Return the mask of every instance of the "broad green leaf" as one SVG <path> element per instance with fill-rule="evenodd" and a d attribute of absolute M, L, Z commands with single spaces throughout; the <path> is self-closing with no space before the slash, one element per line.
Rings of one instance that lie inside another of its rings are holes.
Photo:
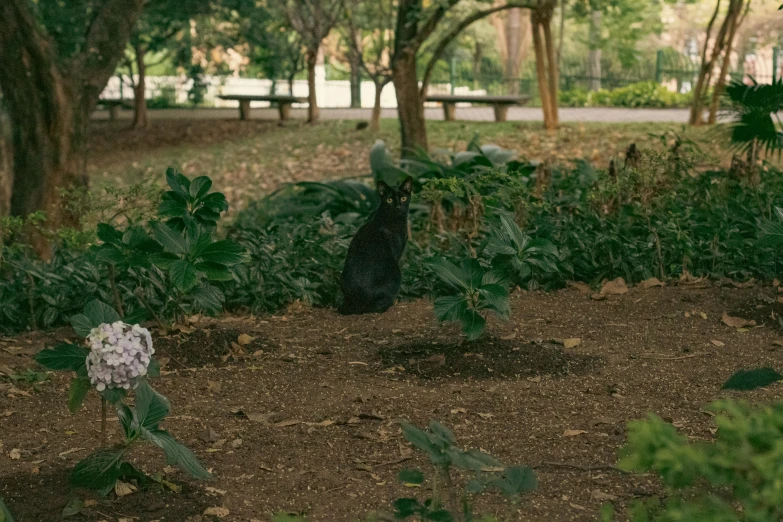
<path fill-rule="evenodd" d="M 466 485 L 466 492 L 473 494 L 478 494 L 484 491 L 485 487 L 481 482 L 476 479 L 469 479 Z"/>
<path fill-rule="evenodd" d="M 229 266 L 238 264 L 244 262 L 246 258 L 246 251 L 242 246 L 230 240 L 216 241 L 202 249 L 198 257 L 202 260 L 207 262 L 216 263 Z"/>
<path fill-rule="evenodd" d="M 117 402 L 116 405 L 117 415 L 126 437 L 126 441 L 131 439 L 134 432 L 134 417 L 133 412 L 129 406 L 122 402 Z"/>
<path fill-rule="evenodd" d="M 219 313 L 222 309 L 225 298 L 222 292 L 218 289 L 210 285 L 206 284 L 190 292 L 190 295 L 193 299 L 194 303 L 198 308 L 211 313 Z"/>
<path fill-rule="evenodd" d="M 469 281 L 463 269 L 457 266 L 443 258 L 438 258 L 431 265 L 436 274 L 441 280 L 450 285 L 459 289 L 465 289 L 469 288 Z"/>
<path fill-rule="evenodd" d="M 537 486 L 537 478 L 534 470 L 528 467 L 520 466 L 506 468 L 504 475 L 505 478 L 513 488 L 516 495 L 536 490 Z"/>
<path fill-rule="evenodd" d="M 456 438 L 453 432 L 446 427 L 442 424 L 436 421 L 432 420 L 429 424 L 430 431 L 436 436 L 448 444 L 452 445 L 456 443 Z"/>
<path fill-rule="evenodd" d="M 144 437 L 151 442 L 163 449 L 169 464 L 177 465 L 192 477 L 198 479 L 210 479 L 212 476 L 202 465 L 196 456 L 186 447 L 178 442 L 167 432 L 163 430 L 150 430 L 144 429 L 142 432 Z"/>
<path fill-rule="evenodd" d="M 119 477 L 120 469 L 120 465 L 126 448 L 106 450 L 98 451 L 90 455 L 83 460 L 76 464 L 70 475 L 70 481 L 73 486 L 94 490 L 101 492 L 106 492 L 112 488 Z"/>
<path fill-rule="evenodd" d="M 86 359 L 89 353 L 87 349 L 79 346 L 67 343 L 63 343 L 53 348 L 43 350 L 37 354 L 34 358 L 37 362 L 49 370 L 62 371 L 79 371 L 85 369 L 86 365 Z"/>
<path fill-rule="evenodd" d="M 440 509 L 433 511 L 429 512 L 424 515 L 424 519 L 429 521 L 436 522 L 452 522 L 453 518 L 450 512 L 444 509 Z"/>
<path fill-rule="evenodd" d="M 404 519 L 424 511 L 424 506 L 422 506 L 416 498 L 398 498 L 392 504 L 395 510 L 395 517 L 399 519 Z"/>
<path fill-rule="evenodd" d="M 184 259 L 173 262 L 170 268 L 170 273 L 171 281 L 180 292 L 186 293 L 198 285 L 198 280 L 196 271 L 194 265 Z"/>
<path fill-rule="evenodd" d="M 165 418 L 170 411 L 170 405 L 167 399 L 163 396 L 154 391 L 146 380 L 142 380 L 136 390 L 135 412 L 136 416 L 136 423 L 140 426 L 149 430 L 156 429 L 159 422 Z"/>
<path fill-rule="evenodd" d="M 108 224 L 104 223 L 99 223 L 97 226 L 97 235 L 100 240 L 105 243 L 113 244 L 122 243 L 122 234 L 114 227 Z"/>
<path fill-rule="evenodd" d="M 87 338 L 90 334 L 93 328 L 99 325 L 93 325 L 93 321 L 90 320 L 86 315 L 82 314 L 78 314 L 70 317 L 70 322 L 76 334 L 83 338 Z"/>
<path fill-rule="evenodd" d="M 122 320 L 116 310 L 107 304 L 97 299 L 95 299 L 86 305 L 83 311 L 84 314 L 92 324 L 93 329 L 103 324 L 110 324 Z"/>
<path fill-rule="evenodd" d="M 468 309 L 463 315 L 461 319 L 463 330 L 469 340 L 475 340 L 481 337 L 486 327 L 486 321 L 484 317 L 474 310 Z"/>
<path fill-rule="evenodd" d="M 229 207 L 228 203 L 223 193 L 218 192 L 214 192 L 207 195 L 202 199 L 202 204 L 206 207 L 215 212 L 220 212 L 227 211 Z"/>
<path fill-rule="evenodd" d="M 99 394 L 111 404 L 115 404 L 122 400 L 127 394 L 127 390 L 120 388 L 108 388 Z"/>
<path fill-rule="evenodd" d="M 100 262 L 122 266 L 124 266 L 128 259 L 126 255 L 113 245 L 101 245 L 99 249 L 96 259 Z"/>
<path fill-rule="evenodd" d="M 71 382 L 69 392 L 68 408 L 71 413 L 76 413 L 81 407 L 85 397 L 91 387 L 90 380 L 85 378 L 74 378 Z"/>
<path fill-rule="evenodd" d="M 206 195 L 209 191 L 212 186 L 212 182 L 210 178 L 206 176 L 201 176 L 194 179 L 191 183 L 189 190 L 190 197 L 193 199 L 199 199 Z"/>
<path fill-rule="evenodd" d="M 69 501 L 63 509 L 60 516 L 64 519 L 78 514 L 83 510 L 84 506 L 83 500 L 77 497 L 73 497 Z"/>
<path fill-rule="evenodd" d="M 435 300 L 434 307 L 436 318 L 440 321 L 458 321 L 468 309 L 468 301 L 461 295 L 457 295 L 455 296 L 446 296 L 440 297 Z"/>
<path fill-rule="evenodd" d="M 740 370 L 730 377 L 723 385 L 721 389 L 748 391 L 767 386 L 778 381 L 783 380 L 783 375 L 769 367 L 764 367 L 751 370 Z"/>
<path fill-rule="evenodd" d="M 150 360 L 147 370 L 147 377 L 160 377 L 160 364 L 153 356 Z"/>
<path fill-rule="evenodd" d="M 418 485 L 424 483 L 424 477 L 423 473 L 419 470 L 403 469 L 398 474 L 398 480 L 403 483 L 412 484 L 416 484 Z"/>
<path fill-rule="evenodd" d="M 482 304 L 484 309 L 490 309 L 494 311 L 504 318 L 507 318 L 510 312 L 510 308 L 508 294 L 505 288 L 496 284 L 489 284 L 483 286 L 479 289 L 479 293 L 484 301 Z"/>
<path fill-rule="evenodd" d="M 15 522 L 9 510 L 1 498 L 0 499 L 0 522 Z"/>
<path fill-rule="evenodd" d="M 196 270 L 203 272 L 210 281 L 228 281 L 233 280 L 232 272 L 225 266 L 219 263 L 207 262 L 197 263 L 194 265 Z"/>
<path fill-rule="evenodd" d="M 190 182 L 187 177 L 186 177 L 173 168 L 168 168 L 166 172 L 166 177 L 169 187 L 176 193 L 184 197 L 189 196 L 189 190 Z"/>
<path fill-rule="evenodd" d="M 167 252 L 177 255 L 185 255 L 189 252 L 185 241 L 181 234 L 177 231 L 165 224 L 157 224 L 153 230 L 156 238 Z"/>
<path fill-rule="evenodd" d="M 436 457 L 439 453 L 439 448 L 433 443 L 429 434 L 422 430 L 406 422 L 401 422 L 402 431 L 405 438 L 416 447 L 426 453 L 432 458 Z"/>

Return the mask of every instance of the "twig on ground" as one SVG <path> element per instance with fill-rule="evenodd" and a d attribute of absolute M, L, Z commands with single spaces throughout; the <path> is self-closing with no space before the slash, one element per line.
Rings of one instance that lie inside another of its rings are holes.
<path fill-rule="evenodd" d="M 662 354 L 644 354 L 636 356 L 641 359 L 645 359 L 664 360 L 671 361 L 682 360 L 701 356 L 708 355 L 710 352 L 698 352 L 680 356 L 673 356 Z"/>
<path fill-rule="evenodd" d="M 583 471 L 614 471 L 626 474 L 631 474 L 631 472 L 612 465 L 589 465 L 587 466 L 583 465 L 559 462 L 545 461 L 536 466 L 533 466 L 534 470 L 543 467 L 549 467 L 573 469 Z"/>

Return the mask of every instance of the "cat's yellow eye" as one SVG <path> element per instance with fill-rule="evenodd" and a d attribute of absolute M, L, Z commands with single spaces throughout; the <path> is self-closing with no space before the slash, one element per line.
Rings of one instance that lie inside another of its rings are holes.
<path fill-rule="evenodd" d="M 388 198 L 386 201 L 388 202 L 386 203 L 392 203 L 393 201 L 393 199 L 392 198 Z"/>
<path fill-rule="evenodd" d="M 407 197 L 405 196 L 403 196 L 400 198 L 401 202 L 405 202 L 407 199 Z"/>

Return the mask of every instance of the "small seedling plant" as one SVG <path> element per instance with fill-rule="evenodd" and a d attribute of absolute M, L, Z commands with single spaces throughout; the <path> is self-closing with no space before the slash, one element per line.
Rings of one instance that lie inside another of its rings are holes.
<path fill-rule="evenodd" d="M 229 209 L 224 194 L 210 191 L 213 182 L 206 175 L 191 180 L 170 167 L 165 174 L 170 190 L 164 193 L 158 209 L 158 220 L 145 227 L 137 225 L 120 230 L 108 223 L 98 224 L 98 237 L 103 243 L 95 247 L 98 261 L 109 265 L 109 280 L 116 309 L 124 316 L 121 294 L 131 294 L 142 305 L 132 317 L 139 320 L 151 314 L 163 327 L 163 319 L 154 312 L 145 295 L 149 293 L 164 295 L 167 300 L 164 306 L 165 315 L 180 321 L 184 315 L 200 312 L 216 313 L 222 310 L 225 296 L 214 283 L 234 280 L 231 268 L 247 260 L 245 249 L 234 241 L 212 239 L 221 213 Z M 117 274 L 130 272 L 138 282 L 138 287 L 119 289 L 116 282 Z M 151 288 L 153 292 L 146 292 L 145 288 Z"/>
<path fill-rule="evenodd" d="M 401 423 L 403 435 L 414 447 L 424 452 L 429 458 L 433 466 L 432 487 L 432 497 L 421 501 L 416 498 L 399 498 L 393 504 L 396 519 L 416 519 L 424 521 L 451 522 L 473 522 L 478 520 L 473 513 L 470 500 L 472 496 L 493 489 L 498 491 L 510 502 L 506 521 L 515 520 L 516 510 L 523 495 L 538 488 L 535 473 L 530 467 L 507 467 L 492 456 L 474 449 L 464 450 L 458 447 L 453 432 L 437 421 L 431 421 L 428 430 L 423 430 L 406 422 Z M 398 477 L 404 484 L 419 485 L 424 482 L 424 474 L 418 470 L 402 470 Z M 454 485 L 452 473 L 454 468 L 468 472 L 471 476 L 461 496 Z"/>
<path fill-rule="evenodd" d="M 434 308 L 438 320 L 462 323 L 463 332 L 470 341 L 480 338 L 486 329 L 487 317 L 492 314 L 502 319 L 508 319 L 510 313 L 509 286 L 526 285 L 535 287 L 545 278 L 552 277 L 560 272 L 558 249 L 548 240 L 532 239 L 521 231 L 518 225 L 506 214 L 500 216 L 499 225 L 490 228 L 489 238 L 481 252 L 480 258 L 464 258 L 457 264 L 443 257 L 437 258 L 432 264 L 433 271 L 442 282 L 445 289 L 435 301 Z"/>
<path fill-rule="evenodd" d="M 71 323 L 77 335 L 85 339 L 89 348 L 70 343 L 63 343 L 40 352 L 35 360 L 48 370 L 76 372 L 70 386 L 68 408 L 73 414 L 80 410 L 88 393 L 93 389 L 101 396 L 101 439 L 100 448 L 78 463 L 69 475 L 72 486 L 94 490 L 103 495 L 108 494 L 121 479 L 145 483 L 149 478 L 125 459 L 136 443 L 149 442 L 163 449 L 168 464 L 178 466 L 194 478 L 205 479 L 212 477 L 194 454 L 159 425 L 172 410 L 169 401 L 150 386 L 147 377 L 160 375 L 159 365 L 152 356 L 154 352 L 150 333 L 139 325 L 131 325 L 122 321 L 117 311 L 103 302 L 96 300 L 87 304 L 82 313 L 71 318 Z M 107 408 L 109 404 L 115 408 L 124 439 L 111 448 L 107 447 Z M 132 390 L 134 394 L 134 405 L 130 405 L 125 401 Z"/>

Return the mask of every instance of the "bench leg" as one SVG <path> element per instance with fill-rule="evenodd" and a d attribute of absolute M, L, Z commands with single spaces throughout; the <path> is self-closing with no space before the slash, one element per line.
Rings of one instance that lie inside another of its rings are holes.
<path fill-rule="evenodd" d="M 508 105 L 494 105 L 493 108 L 494 108 L 495 120 L 497 122 L 506 122 L 507 120 L 508 109 Z"/>
<path fill-rule="evenodd" d="M 456 104 L 452 103 L 443 103 L 444 117 L 444 121 L 455 121 L 455 114 Z"/>
<path fill-rule="evenodd" d="M 110 105 L 109 108 L 109 117 L 110 121 L 114 121 L 118 119 L 120 110 L 120 106 L 118 105 Z"/>
<path fill-rule="evenodd" d="M 250 120 L 250 100 L 239 100 L 239 104 L 240 120 Z"/>
<path fill-rule="evenodd" d="M 291 105 L 292 104 L 288 103 L 278 102 L 278 108 L 281 122 L 289 119 L 291 110 Z"/>

